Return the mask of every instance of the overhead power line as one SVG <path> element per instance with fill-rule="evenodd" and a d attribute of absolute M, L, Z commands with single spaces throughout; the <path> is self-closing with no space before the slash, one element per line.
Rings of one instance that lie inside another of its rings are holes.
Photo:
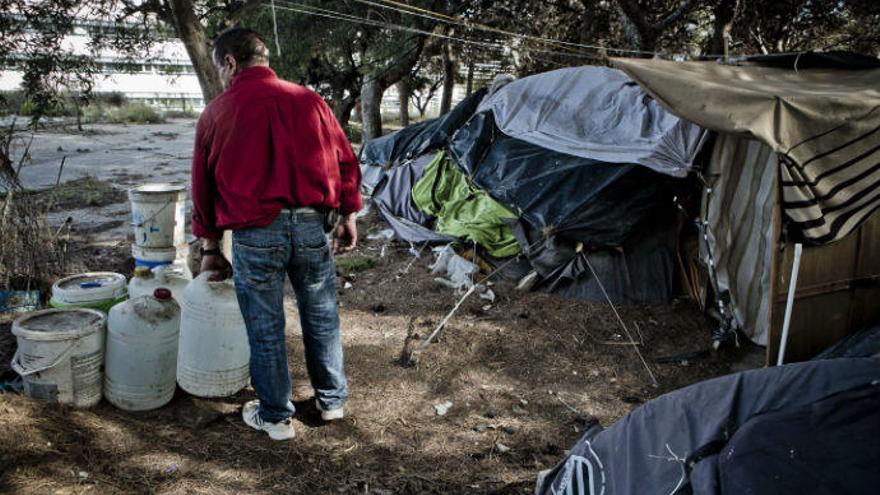
<path fill-rule="evenodd" d="M 510 51 L 510 47 L 502 44 L 483 41 L 471 40 L 451 35 L 424 30 L 407 26 L 369 19 L 333 10 L 292 2 L 283 2 L 279 1 L 276 6 L 279 10 L 286 10 L 314 16 L 323 17 L 355 23 L 419 34 L 427 36 L 445 39 L 462 43 L 496 49 L 506 53 Z M 538 48 L 522 48 L 526 51 L 603 61 L 595 55 L 579 52 L 563 52 Z"/>
<path fill-rule="evenodd" d="M 658 52 L 601 46 L 571 42 L 545 37 L 522 34 L 474 22 L 467 21 L 427 9 L 392 0 L 353 0 L 359 3 L 364 4 L 430 19 L 450 24 L 462 26 L 471 29 L 495 33 L 527 40 L 541 42 L 547 44 L 601 51 L 647 55 L 659 55 Z"/>

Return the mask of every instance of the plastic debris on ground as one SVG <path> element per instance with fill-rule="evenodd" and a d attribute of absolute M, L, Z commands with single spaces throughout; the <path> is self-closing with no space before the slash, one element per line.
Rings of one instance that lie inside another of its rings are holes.
<path fill-rule="evenodd" d="M 388 228 L 380 231 L 376 233 L 368 235 L 367 238 L 369 240 L 391 240 L 395 237 L 394 229 Z"/>
<path fill-rule="evenodd" d="M 442 416 L 446 415 L 453 404 L 451 401 L 446 401 L 439 404 L 434 405 L 435 412 L 437 416 Z"/>
<path fill-rule="evenodd" d="M 450 243 L 433 249 L 436 260 L 430 267 L 431 273 L 445 275 L 434 279 L 438 283 L 462 293 L 474 286 L 474 277 L 480 271 L 478 265 L 456 254 Z M 484 284 L 477 284 L 476 291 L 482 299 L 492 302 L 496 299 L 494 292 Z"/>

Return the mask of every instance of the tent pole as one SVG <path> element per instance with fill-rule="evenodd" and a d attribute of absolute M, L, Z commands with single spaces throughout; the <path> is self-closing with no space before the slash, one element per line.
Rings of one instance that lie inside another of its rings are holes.
<path fill-rule="evenodd" d="M 788 293 L 783 325 L 782 333 L 777 360 L 777 366 L 781 366 L 784 362 L 784 358 L 786 346 L 789 334 L 789 329 L 792 310 L 796 288 L 800 262 L 802 251 L 802 243 L 796 243 L 795 248 L 793 264 Z"/>

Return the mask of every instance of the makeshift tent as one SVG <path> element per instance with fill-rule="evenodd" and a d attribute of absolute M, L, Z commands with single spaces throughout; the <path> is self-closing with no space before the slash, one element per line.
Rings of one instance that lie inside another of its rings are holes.
<path fill-rule="evenodd" d="M 549 72 L 506 84 L 491 94 L 472 97 L 459 104 L 449 115 L 428 124 L 419 124 L 368 143 L 360 154 L 365 177 L 379 177 L 372 192 L 379 211 L 400 238 L 413 242 L 436 240 L 430 233 L 479 242 L 484 257 L 492 262 L 522 252 L 539 277 L 537 288 L 571 296 L 598 300 L 604 297 L 585 261 L 590 260 L 614 302 L 667 302 L 675 291 L 675 235 L 673 195 L 675 181 L 691 167 L 706 132 L 664 110 L 619 71 L 594 66 Z M 440 136 L 449 136 L 443 144 L 445 157 L 414 174 L 409 169 L 433 153 Z M 574 122 L 580 133 L 562 135 L 565 122 Z M 442 132 L 425 131 L 439 121 L 444 121 Z M 546 105 L 546 94 L 554 94 L 555 105 Z M 581 94 L 586 86 L 592 88 L 588 98 Z M 651 221 L 660 216 L 668 220 L 658 224 Z M 614 98 L 616 109 L 604 98 Z M 600 132 L 598 123 L 607 123 Z"/>
<path fill-rule="evenodd" d="M 846 358 L 808 362 L 748 371 L 706 381 L 664 395 L 645 403 L 606 429 L 594 422 L 557 466 L 539 476 L 536 495 L 631 495 L 805 494 L 875 493 L 880 483 L 880 420 L 880 359 Z"/>
<path fill-rule="evenodd" d="M 880 318 L 880 220 L 875 212 L 880 206 L 880 63 L 875 59 L 844 54 L 805 54 L 794 56 L 761 57 L 732 66 L 713 62 L 672 62 L 659 60 L 615 59 L 615 63 L 669 111 L 717 133 L 712 157 L 702 175 L 705 181 L 702 203 L 702 259 L 716 290 L 722 322 L 744 331 L 754 342 L 767 346 L 768 363 L 775 360 L 780 338 L 785 300 L 792 263 L 792 242 L 802 241 L 808 244 L 803 256 L 786 356 L 805 360 L 842 337 Z"/>
<path fill-rule="evenodd" d="M 793 360 L 807 358 L 880 316 L 880 234 L 880 150 L 880 69 L 875 59 L 844 54 L 802 54 L 794 57 L 774 56 L 731 64 L 633 59 L 613 59 L 621 70 L 595 67 L 563 69 L 515 80 L 496 90 L 468 98 L 445 117 L 367 144 L 361 154 L 365 176 L 382 178 L 375 198 L 381 212 L 400 238 L 414 242 L 481 238 L 480 228 L 451 231 L 444 216 L 457 208 L 418 208 L 411 193 L 436 151 L 442 149 L 471 192 L 504 206 L 516 219 L 496 214 L 489 223 L 510 243 L 506 223 L 524 258 L 535 288 L 572 297 L 603 300 L 600 280 L 614 302 L 665 302 L 678 292 L 679 278 L 702 305 L 711 293 L 719 321 L 718 339 L 737 329 L 767 348 L 768 361 L 776 359 L 794 241 L 806 241 L 787 354 Z M 493 245 L 482 247 L 482 255 L 495 262 L 500 251 Z"/>

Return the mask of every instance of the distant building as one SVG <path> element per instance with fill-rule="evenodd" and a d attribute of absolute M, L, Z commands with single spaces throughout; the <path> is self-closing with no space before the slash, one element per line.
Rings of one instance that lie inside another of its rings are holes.
<path fill-rule="evenodd" d="M 101 73 L 95 78 L 93 93 L 98 95 L 116 93 L 124 95 L 129 101 L 143 102 L 162 109 L 200 110 L 205 106 L 201 90 L 193 67 L 182 42 L 173 38 L 166 38 L 156 44 L 151 54 L 146 54 L 141 58 L 133 58 L 111 50 L 104 50 L 97 59 Z M 115 27 L 114 23 L 92 20 L 81 20 L 76 22 L 74 30 L 64 41 L 65 47 L 73 53 L 88 54 L 88 45 L 92 36 L 98 32 L 110 35 Z M 20 90 L 23 76 L 22 64 L 27 58 L 27 53 L 14 54 L 12 63 L 0 68 L 0 91 L 6 92 Z"/>

